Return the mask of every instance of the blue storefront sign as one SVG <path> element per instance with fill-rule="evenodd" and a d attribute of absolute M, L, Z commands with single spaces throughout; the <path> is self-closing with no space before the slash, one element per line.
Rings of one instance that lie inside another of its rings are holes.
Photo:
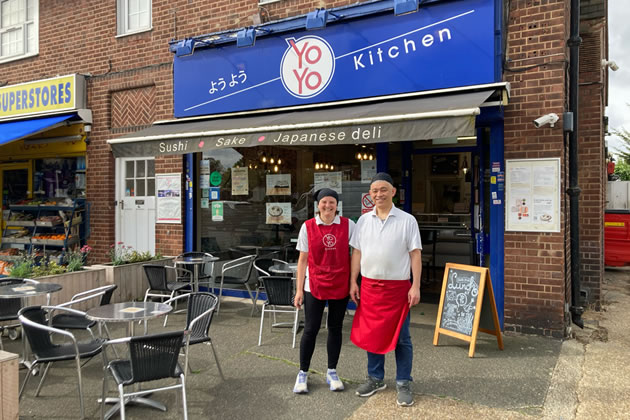
<path fill-rule="evenodd" d="M 494 0 L 461 0 L 427 5 L 415 13 L 399 16 L 388 13 L 330 24 L 325 29 L 269 35 L 259 38 L 253 47 L 239 48 L 234 44 L 197 50 L 190 56 L 174 57 L 174 117 L 185 117 L 339 101 L 351 99 L 474 85 L 500 81 L 495 73 Z"/>

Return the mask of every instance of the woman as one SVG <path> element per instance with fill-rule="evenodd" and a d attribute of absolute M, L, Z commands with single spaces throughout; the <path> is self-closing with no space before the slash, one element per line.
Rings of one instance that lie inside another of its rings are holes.
<path fill-rule="evenodd" d="M 349 296 L 350 255 L 349 250 L 349 239 L 355 226 L 354 222 L 344 217 L 340 217 L 337 212 L 338 194 L 332 189 L 324 188 L 314 194 L 318 210 L 315 218 L 307 220 L 302 226 L 298 238 L 297 250 L 300 251 L 297 272 L 297 287 L 294 303 L 297 308 L 305 307 L 305 326 L 300 345 L 300 368 L 293 391 L 299 394 L 308 392 L 307 375 L 326 303 L 329 307 L 327 348 L 328 354 L 328 367 L 326 379 L 331 391 L 341 391 L 345 388 L 335 371 L 342 345 L 342 327 Z"/>

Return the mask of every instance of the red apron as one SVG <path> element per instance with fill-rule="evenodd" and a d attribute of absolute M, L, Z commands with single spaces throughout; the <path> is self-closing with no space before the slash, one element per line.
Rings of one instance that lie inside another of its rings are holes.
<path fill-rule="evenodd" d="M 348 218 L 340 217 L 341 224 L 318 225 L 314 219 L 306 220 L 306 225 L 308 241 L 308 261 L 309 285 L 311 294 L 319 300 L 342 299 L 349 295 L 350 257 L 349 253 Z"/>
<path fill-rule="evenodd" d="M 408 293 L 411 286 L 410 281 L 402 280 L 376 280 L 363 277 L 361 282 L 360 301 L 354 317 L 351 334 L 351 341 L 358 347 L 372 353 L 384 354 L 395 349 L 398 340 L 400 329 L 409 312 Z"/>

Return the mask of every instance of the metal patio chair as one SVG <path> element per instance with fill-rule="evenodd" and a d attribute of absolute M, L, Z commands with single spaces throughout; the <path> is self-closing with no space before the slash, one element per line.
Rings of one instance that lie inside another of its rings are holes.
<path fill-rule="evenodd" d="M 269 312 L 274 314 L 279 313 L 290 313 L 294 314 L 294 321 L 289 325 L 292 325 L 293 340 L 292 347 L 295 348 L 296 337 L 298 329 L 299 313 L 299 309 L 293 306 L 294 292 L 294 282 L 291 277 L 281 276 L 262 276 L 261 279 L 264 285 L 267 297 L 267 301 L 263 303 L 261 315 L 258 346 L 262 345 L 262 335 L 265 313 Z M 271 327 L 284 325 L 285 326 L 290 324 L 284 323 L 279 323 L 273 322 Z"/>
<path fill-rule="evenodd" d="M 178 362 L 178 357 L 185 340 L 185 331 L 171 332 L 149 335 L 122 338 L 108 341 L 104 343 L 103 359 L 104 369 L 101 408 L 102 419 L 105 417 L 104 408 L 106 400 L 105 396 L 107 389 L 108 373 L 112 376 L 117 385 L 120 401 L 123 402 L 127 399 L 139 398 L 155 392 L 180 388 L 182 392 L 183 408 L 183 418 L 188 419 L 184 372 Z M 125 392 L 125 387 L 136 384 L 169 378 L 179 379 L 179 383 L 148 389 Z M 119 344 L 127 344 L 129 349 L 129 358 L 109 361 L 107 355 L 107 347 Z M 125 403 L 120 403 L 120 418 L 125 419 Z"/>
<path fill-rule="evenodd" d="M 39 395 L 41 388 L 52 363 L 64 361 L 75 360 L 77 372 L 81 417 L 85 418 L 81 369 L 81 359 L 91 358 L 101 352 L 104 339 L 92 339 L 86 342 L 78 342 L 72 333 L 61 329 L 49 327 L 46 319 L 48 310 L 53 310 L 74 312 L 74 309 L 51 306 L 31 306 L 23 308 L 19 311 L 19 319 L 25 335 L 29 342 L 34 360 L 30 366 L 19 393 L 20 399 L 34 369 L 40 364 L 47 364 L 36 391 L 35 396 Z M 53 343 L 51 337 L 54 333 L 65 337 L 71 341 L 61 344 Z"/>
<path fill-rule="evenodd" d="M 178 278 L 178 273 L 182 273 L 188 275 L 192 278 L 192 273 L 188 270 L 182 268 L 158 265 L 144 264 L 143 268 L 149 283 L 149 288 L 146 290 L 144 299 L 145 303 L 149 298 L 158 298 L 162 300 L 167 299 L 172 299 L 175 295 L 177 293 L 189 287 L 191 283 L 174 281 L 168 281 L 168 272 L 170 271 L 174 273 L 174 278 Z M 166 327 L 168 319 L 168 315 L 165 315 L 164 327 Z M 145 323 L 145 334 L 146 332 L 146 321 Z"/>
<path fill-rule="evenodd" d="M 216 351 L 211 338 L 209 332 L 215 309 L 219 300 L 217 296 L 211 293 L 197 292 L 177 296 L 165 302 L 167 304 L 171 304 L 176 301 L 183 299 L 187 299 L 186 329 L 189 333 L 186 338 L 185 351 L 185 370 L 192 372 L 189 362 L 189 347 L 192 345 L 207 342 L 209 343 L 222 380 L 225 380 L 218 358 Z"/>
<path fill-rule="evenodd" d="M 232 285 L 238 285 L 245 286 L 253 305 L 257 305 L 255 299 L 249 284 L 253 268 L 253 263 L 256 257 L 255 255 L 248 255 L 225 262 L 217 262 L 221 266 L 220 271 L 220 276 L 219 299 L 222 297 L 223 288 L 225 284 Z M 220 311 L 220 299 L 217 306 L 217 315 Z"/>
<path fill-rule="evenodd" d="M 50 324 L 53 328 L 57 328 L 67 330 L 88 330 L 94 339 L 95 336 L 91 328 L 97 324 L 97 322 L 89 319 L 85 316 L 85 311 L 80 313 L 64 311 L 61 313 L 54 315 L 54 311 L 51 311 L 51 319 Z M 67 302 L 56 306 L 60 307 L 69 308 L 76 304 L 100 297 L 99 306 L 106 305 L 110 303 L 113 292 L 117 289 L 117 285 L 113 284 L 111 285 L 103 286 L 76 294 Z M 109 332 L 106 324 L 103 323 L 107 336 L 109 339 Z M 102 336 L 100 329 L 102 324 L 99 324 L 99 336 Z"/>
<path fill-rule="evenodd" d="M 260 281 L 261 276 L 270 276 L 269 268 L 275 263 L 273 258 L 261 257 L 253 261 L 253 266 L 256 271 L 257 277 L 256 291 L 255 298 L 255 305 L 252 309 L 251 317 L 253 316 L 255 308 L 257 310 L 257 303 L 260 293 L 264 291 L 264 287 L 261 280 Z"/>

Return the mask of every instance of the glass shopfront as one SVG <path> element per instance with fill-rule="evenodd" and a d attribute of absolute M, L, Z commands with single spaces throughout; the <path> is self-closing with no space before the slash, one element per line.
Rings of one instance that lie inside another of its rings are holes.
<path fill-rule="evenodd" d="M 369 180 L 376 170 L 376 153 L 373 146 L 287 147 L 274 147 L 234 148 L 209 151 L 199 155 L 200 181 L 198 207 L 199 213 L 198 224 L 199 246 L 202 251 L 215 252 L 239 246 L 272 246 L 289 244 L 291 239 L 296 239 L 303 221 L 314 216 L 313 192 L 325 186 L 330 187 L 339 192 L 341 214 L 356 221 L 361 215 L 362 195 L 368 192 Z M 217 201 L 223 204 L 222 217 L 216 217 L 210 204 Z M 216 186 L 204 180 L 204 176 L 215 180 Z M 200 169 L 209 168 L 204 175 Z M 212 192 L 219 195 L 213 197 Z"/>

